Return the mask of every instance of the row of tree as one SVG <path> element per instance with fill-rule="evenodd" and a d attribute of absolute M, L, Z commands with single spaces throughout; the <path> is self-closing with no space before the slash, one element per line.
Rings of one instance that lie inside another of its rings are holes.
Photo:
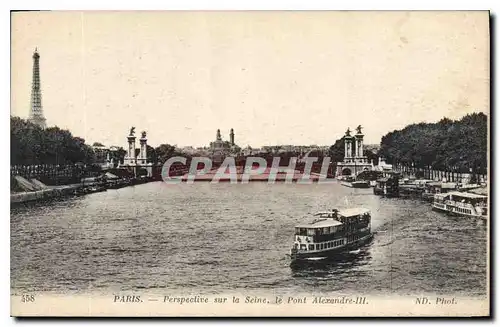
<path fill-rule="evenodd" d="M 377 165 L 379 157 L 385 157 L 388 163 L 419 168 L 429 168 L 446 171 L 469 172 L 484 174 L 487 169 L 487 142 L 488 138 L 487 117 L 484 113 L 473 113 L 455 121 L 445 118 L 436 123 L 422 123 L 409 125 L 402 129 L 391 132 L 382 137 L 378 153 L 365 149 L 365 156 Z M 344 159 L 344 136 L 335 142 L 328 151 L 333 163 L 340 162 Z"/>
<path fill-rule="evenodd" d="M 56 127 L 51 127 L 44 129 L 24 119 L 11 116 L 10 122 L 11 138 L 11 165 L 31 165 L 54 164 L 64 165 L 80 163 L 85 164 L 91 164 L 97 161 L 96 155 L 92 147 L 86 144 L 83 138 L 73 136 L 70 131 Z M 148 145 L 147 149 L 148 157 L 152 163 L 164 162 L 170 157 L 183 155 L 172 145 L 166 144 L 162 144 L 155 148 Z M 110 157 L 116 164 L 123 163 L 126 152 L 121 146 L 117 151 L 110 151 Z M 92 146 L 102 146 L 104 145 L 96 141 Z"/>
<path fill-rule="evenodd" d="M 382 137 L 379 155 L 385 157 L 389 163 L 422 168 L 432 167 L 439 170 L 463 172 L 486 173 L 487 165 L 488 120 L 486 115 L 482 113 L 473 113 L 465 116 L 461 119 L 456 121 L 445 118 L 436 123 L 422 123 L 410 125 L 401 130 L 391 132 Z"/>
<path fill-rule="evenodd" d="M 90 163 L 94 162 L 94 153 L 91 147 L 85 144 L 85 140 L 79 137 L 75 137 L 67 130 L 61 129 L 57 127 L 51 127 L 43 129 L 36 125 L 18 117 L 11 117 L 10 121 L 11 137 L 11 165 L 63 164 L 86 163 Z"/>

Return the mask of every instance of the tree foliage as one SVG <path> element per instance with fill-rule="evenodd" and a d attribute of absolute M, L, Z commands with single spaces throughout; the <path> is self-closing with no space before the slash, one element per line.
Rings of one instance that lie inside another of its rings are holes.
<path fill-rule="evenodd" d="M 120 147 L 114 151 L 110 151 L 110 159 L 112 159 L 115 166 L 115 167 L 118 166 L 119 163 L 123 163 L 124 161 L 125 155 L 126 157 L 127 151 L 122 147 Z"/>
<path fill-rule="evenodd" d="M 154 157 L 156 161 L 154 162 L 158 162 L 162 164 L 167 160 L 172 157 L 178 156 L 185 157 L 189 159 L 191 157 L 177 150 L 175 146 L 168 144 L 161 144 L 161 145 L 155 148 L 154 151 Z"/>
<path fill-rule="evenodd" d="M 471 169 L 475 172 L 485 173 L 487 166 L 487 116 L 482 113 L 472 113 L 456 121 L 445 118 L 436 123 L 422 123 L 410 125 L 401 130 L 391 132 L 382 137 L 379 154 L 386 157 L 389 163 L 399 163 L 423 168 L 430 166 L 435 169 L 446 170 L 456 170 L 466 172 Z"/>
<path fill-rule="evenodd" d="M 344 138 L 345 137 L 343 137 L 339 139 L 330 147 L 329 151 L 329 155 L 331 159 L 331 161 L 335 163 L 344 161 L 343 160 L 345 155 Z"/>
<path fill-rule="evenodd" d="M 94 160 L 94 151 L 86 144 L 84 139 L 78 137 L 74 137 L 68 130 L 61 129 L 58 127 L 50 127 L 44 130 L 38 126 L 18 117 L 11 117 L 10 121 L 11 137 L 11 165 L 55 164 L 92 163 Z"/>
<path fill-rule="evenodd" d="M 379 159 L 378 155 L 373 152 L 372 150 L 366 149 L 364 151 L 364 156 L 366 156 L 368 160 L 368 162 L 373 162 L 374 165 L 378 165 L 379 161 Z"/>

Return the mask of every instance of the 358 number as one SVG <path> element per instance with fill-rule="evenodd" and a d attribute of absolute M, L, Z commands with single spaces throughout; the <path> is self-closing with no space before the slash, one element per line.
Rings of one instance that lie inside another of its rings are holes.
<path fill-rule="evenodd" d="M 34 295 L 30 295 L 24 294 L 23 296 L 22 294 L 21 302 L 24 303 L 35 302 L 35 297 Z"/>

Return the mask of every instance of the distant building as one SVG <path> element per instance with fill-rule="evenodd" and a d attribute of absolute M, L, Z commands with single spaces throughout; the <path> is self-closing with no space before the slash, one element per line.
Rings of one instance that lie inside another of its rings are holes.
<path fill-rule="evenodd" d="M 100 165 L 104 169 L 114 168 L 121 163 L 115 162 L 115 158 L 119 157 L 115 153 L 119 151 L 121 147 L 115 146 L 106 147 L 105 145 L 99 144 L 94 143 L 91 147 L 94 153 L 96 163 Z"/>
<path fill-rule="evenodd" d="M 241 150 L 241 155 L 246 156 L 253 156 L 263 154 L 267 153 L 262 149 L 260 148 L 253 148 L 249 146 L 247 146 Z"/>
<path fill-rule="evenodd" d="M 95 144 L 91 146 L 91 147 L 94 153 L 94 155 L 96 163 L 101 164 L 101 165 L 106 164 L 106 160 L 109 154 L 109 149 L 105 146 L 101 144 Z"/>
<path fill-rule="evenodd" d="M 237 155 L 239 151 L 239 147 L 234 143 L 234 130 L 231 128 L 229 136 L 230 141 L 223 141 L 221 134 L 220 129 L 217 130 L 216 137 L 215 141 L 210 143 L 210 155 L 214 163 L 221 163 L 224 159 L 224 158 L 228 156 Z"/>
<path fill-rule="evenodd" d="M 269 154 L 280 154 L 290 152 L 296 153 L 299 157 L 308 156 L 312 153 L 314 153 L 316 157 L 318 153 L 324 156 L 328 155 L 329 146 L 308 145 L 267 145 L 262 147 L 262 152 Z"/>

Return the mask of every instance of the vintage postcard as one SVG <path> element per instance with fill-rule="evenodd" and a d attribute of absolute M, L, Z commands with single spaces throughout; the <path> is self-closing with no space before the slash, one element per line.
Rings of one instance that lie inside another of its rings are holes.
<path fill-rule="evenodd" d="M 11 13 L 11 156 L 10 160 L 11 316 L 182 316 L 329 317 L 420 316 L 469 317 L 490 316 L 490 199 L 489 195 L 490 61 L 490 16 L 488 11 L 378 11 L 176 11 L 47 11 Z"/>

